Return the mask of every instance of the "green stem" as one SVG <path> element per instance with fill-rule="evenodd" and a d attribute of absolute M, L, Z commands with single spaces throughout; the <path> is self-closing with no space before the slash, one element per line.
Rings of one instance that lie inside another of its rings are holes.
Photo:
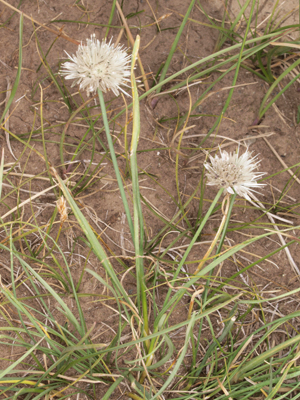
<path fill-rule="evenodd" d="M 173 276 L 173 282 L 175 282 L 194 244 L 198 238 L 207 222 L 207 221 L 213 212 L 218 201 L 224 190 L 222 187 L 218 192 L 209 208 L 192 240 L 191 241 L 180 262 Z M 169 289 L 164 301 L 164 303 L 154 323 L 154 329 L 158 326 L 160 320 L 167 311 L 170 315 L 172 311 L 176 305 L 182 298 L 186 291 L 186 283 L 183 288 L 179 289 L 174 296 L 170 299 L 172 293 L 172 289 Z M 150 348 L 149 352 L 151 350 L 151 346 Z"/>
<path fill-rule="evenodd" d="M 198 274 L 209 257 L 219 238 L 222 232 L 226 222 L 228 219 L 229 199 L 229 194 L 227 193 L 223 201 L 224 208 L 225 210 L 225 203 L 226 205 L 226 209 L 222 219 L 221 223 L 217 232 L 209 248 L 193 274 L 194 276 L 198 275 Z"/>
<path fill-rule="evenodd" d="M 112 139 L 110 133 L 109 126 L 107 118 L 106 109 L 103 94 L 98 87 L 98 93 L 100 104 L 102 115 L 104 125 L 107 139 L 111 157 L 115 172 L 119 188 L 125 211 L 127 218 L 128 223 L 132 238 L 134 241 L 134 232 L 132 220 L 127 200 L 125 193 L 123 184 L 118 165 L 115 153 Z"/>
<path fill-rule="evenodd" d="M 134 242 L 136 258 L 137 291 L 137 301 L 139 311 L 142 307 L 143 319 L 143 328 L 145 335 L 149 334 L 147 298 L 147 289 L 145 281 L 143 258 L 144 231 L 142 207 L 141 206 L 141 198 L 139 189 L 137 155 L 137 150 L 140 133 L 140 118 L 139 99 L 134 72 L 134 67 L 137 57 L 140 40 L 139 36 L 137 36 L 134 46 L 132 55 L 131 76 L 133 103 L 133 114 L 132 137 L 130 151 L 130 160 L 132 181 L 133 195 L 134 225 Z M 146 346 L 148 349 L 150 343 L 146 341 Z"/>

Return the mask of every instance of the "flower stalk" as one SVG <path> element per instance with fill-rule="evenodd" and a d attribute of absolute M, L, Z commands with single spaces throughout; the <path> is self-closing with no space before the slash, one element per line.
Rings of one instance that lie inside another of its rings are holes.
<path fill-rule="evenodd" d="M 87 41 L 86 45 L 80 44 L 75 55 L 71 56 L 67 53 L 70 60 L 64 63 L 59 73 L 67 79 L 74 79 L 72 86 L 79 84 L 80 89 L 86 90 L 87 94 L 94 93 L 98 93 L 104 126 L 111 157 L 126 215 L 132 239 L 134 240 L 134 230 L 129 208 L 123 184 L 114 149 L 112 138 L 110 132 L 103 93 L 112 90 L 115 95 L 119 95 L 119 90 L 127 95 L 120 85 L 129 86 L 125 83 L 131 81 L 126 77 L 130 76 L 130 64 L 131 57 L 121 45 L 114 45 L 111 40 L 107 43 L 105 38 L 100 42 L 93 34 Z"/>
<path fill-rule="evenodd" d="M 107 116 L 105 103 L 102 91 L 98 87 L 98 93 L 99 99 L 102 115 L 105 131 L 110 152 L 111 159 L 113 164 L 119 188 L 127 219 L 131 235 L 134 241 L 134 231 L 133 224 L 125 192 L 123 184 L 121 175 L 119 169 L 112 139 L 110 132 Z"/>
<path fill-rule="evenodd" d="M 133 50 L 132 58 L 131 73 L 132 94 L 133 100 L 133 116 L 132 137 L 130 149 L 130 162 L 132 179 L 133 197 L 134 223 L 134 241 L 136 260 L 137 290 L 137 297 L 138 309 L 142 308 L 144 326 L 143 327 L 144 334 L 148 335 L 149 333 L 148 315 L 147 296 L 147 289 L 145 283 L 143 259 L 143 250 L 144 234 L 143 217 L 141 205 L 138 176 L 137 153 L 137 149 L 140 133 L 140 118 L 139 101 L 137 88 L 134 73 L 134 67 L 138 52 L 141 37 L 137 36 Z M 146 346 L 149 350 L 149 341 L 146 341 Z"/>
<path fill-rule="evenodd" d="M 228 218 L 228 214 L 230 202 L 230 195 L 227 193 L 224 198 L 222 204 L 222 209 L 223 217 L 220 225 L 213 241 L 212 242 L 203 259 L 199 264 L 194 273 L 195 277 L 200 271 L 204 265 L 210 255 L 218 240 L 223 230 L 225 223 Z"/>

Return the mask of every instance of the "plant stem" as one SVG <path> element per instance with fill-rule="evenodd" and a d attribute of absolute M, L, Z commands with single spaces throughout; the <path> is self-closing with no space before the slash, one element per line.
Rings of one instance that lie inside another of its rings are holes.
<path fill-rule="evenodd" d="M 132 238 L 134 241 L 134 230 L 131 216 L 127 200 L 125 193 L 123 184 L 118 165 L 110 132 L 107 117 L 105 104 L 103 94 L 98 87 L 98 93 L 100 104 L 102 115 L 104 125 L 107 139 L 111 157 L 115 172 L 120 192 L 124 207 L 127 218 L 128 223 Z"/>
<path fill-rule="evenodd" d="M 143 246 L 144 242 L 144 230 L 143 217 L 139 187 L 137 157 L 137 150 L 140 133 L 140 117 L 139 100 L 134 71 L 134 67 L 138 52 L 140 40 L 140 36 L 137 36 L 133 49 L 131 71 L 131 78 L 133 102 L 133 114 L 132 137 L 130 151 L 130 160 L 132 181 L 133 195 L 134 225 L 134 241 L 136 260 L 137 292 L 137 302 L 139 311 L 142 307 L 143 321 L 143 331 L 147 336 L 149 332 L 147 298 L 147 288 L 145 282 L 143 258 L 144 252 Z M 149 349 L 150 342 L 146 341 L 145 346 Z"/>
<path fill-rule="evenodd" d="M 226 221 L 228 219 L 229 203 L 230 205 L 229 198 L 229 194 L 227 193 L 223 200 L 222 205 L 222 210 L 225 209 L 225 211 L 223 211 L 223 217 L 221 223 L 213 241 L 212 242 L 203 259 L 199 264 L 193 275 L 196 276 L 202 268 L 205 263 L 210 255 L 216 243 L 217 242 L 222 231 Z M 226 205 L 226 209 L 225 207 L 225 203 Z"/>

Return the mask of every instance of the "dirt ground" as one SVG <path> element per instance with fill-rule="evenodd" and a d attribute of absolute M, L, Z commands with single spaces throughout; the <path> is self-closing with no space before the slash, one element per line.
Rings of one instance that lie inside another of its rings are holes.
<path fill-rule="evenodd" d="M 56 36 L 44 28 L 43 24 L 55 30 L 61 30 L 70 39 L 83 42 L 94 32 L 99 39 L 104 36 L 107 28 L 97 24 L 107 24 L 113 0 L 101 1 L 84 0 L 75 5 L 75 0 L 24 0 L 19 9 L 42 25 L 24 18 L 22 74 L 16 97 L 11 107 L 10 131 L 26 142 L 32 129 L 31 145 L 43 154 L 40 127 L 43 122 L 48 159 L 63 174 L 67 173 L 60 160 L 59 145 L 62 132 L 70 114 L 59 93 L 41 62 L 40 54 L 49 51 L 47 61 L 53 72 L 57 73 L 61 62 L 66 58 L 65 52 L 75 54 L 76 44 L 61 37 L 53 43 Z M 269 86 L 246 70 L 241 69 L 231 102 L 217 132 L 203 145 L 207 149 L 221 143 L 231 143 L 227 150 L 234 151 L 238 142 L 244 148 L 245 144 L 261 159 L 260 170 L 271 176 L 284 168 L 299 163 L 300 129 L 296 122 L 297 109 L 300 102 L 300 83 L 294 83 L 266 114 L 262 121 L 257 122 L 258 109 Z M 175 151 L 165 150 L 172 142 L 177 117 L 185 114 L 189 110 L 190 96 L 185 89 L 176 96 L 162 96 L 153 109 L 148 100 L 141 101 L 141 135 L 139 145 L 138 164 L 141 172 L 140 181 L 142 196 L 169 220 L 178 209 L 167 192 L 177 199 L 175 172 Z M 167 57 L 189 3 L 181 0 L 149 0 L 125 1 L 122 6 L 124 15 L 145 11 L 128 20 L 133 36 L 141 35 L 141 58 L 151 86 L 158 70 Z M 133 256 L 128 226 L 125 222 L 122 202 L 114 180 L 106 178 L 78 194 L 77 199 L 83 207 L 85 215 L 114 255 Z M 216 85 L 211 96 L 196 109 L 197 116 L 189 119 L 188 126 L 193 126 L 184 133 L 181 150 L 185 154 L 179 158 L 179 184 L 182 203 L 193 191 L 201 177 L 205 153 L 199 145 L 222 110 L 232 83 L 234 71 Z M 217 32 L 201 24 L 208 21 L 196 5 L 190 17 L 200 23 L 187 23 L 168 73 L 173 73 L 213 52 L 218 36 Z M 258 286 L 261 291 L 286 291 L 299 287 L 299 281 L 287 258 L 286 253 L 281 251 L 252 269 L 234 283 L 238 285 Z M 3 112 L 8 80 L 14 83 L 18 64 L 19 14 L 0 2 L 1 45 L 0 62 L 0 111 Z M 76 244 L 76 250 L 72 250 L 73 241 L 80 233 L 71 215 L 69 223 L 60 238 L 60 244 L 71 264 L 74 281 L 78 282 L 85 259 L 89 255 L 88 266 L 104 277 L 103 267 L 82 243 Z M 228 277 L 254 260 L 281 246 L 276 235 L 257 242 L 238 255 L 236 262 L 225 262 L 219 277 Z M 92 303 L 90 299 L 82 303 L 88 325 L 97 322 L 96 334 L 100 334 L 103 342 L 111 341 L 111 330 L 118 324 L 113 314 L 99 302 Z M 11 137 L 10 141 L 13 152 L 21 162 L 16 171 L 34 175 L 45 170 L 45 162 L 32 151 L 24 150 L 24 145 Z M 23 220 L 30 219 L 33 208 L 39 225 L 47 224 L 54 210 L 56 198 L 51 190 L 24 208 Z M 291 176 L 286 172 L 269 179 L 259 198 L 268 207 L 275 203 Z M 66 132 L 64 151 L 64 161 L 71 160 L 73 147 L 78 144 L 86 130 L 85 120 L 73 120 Z M 231 221 L 238 226 L 261 216 L 261 212 L 250 207 L 240 199 Z M 163 227 L 163 223 L 143 206 L 148 241 Z M 223 2 L 218 0 L 200 1 L 208 15 L 218 19 L 222 18 Z M 83 293 L 103 293 L 103 287 L 86 273 L 79 289 Z M 228 245 L 236 244 L 262 231 L 249 229 L 228 234 Z M 33 180 L 32 185 L 25 185 L 20 195 L 22 201 L 29 197 L 26 191 L 39 192 L 49 187 L 49 181 Z M 190 89 L 191 101 L 195 101 L 217 75 L 212 75 Z M 125 121 L 123 116 L 115 123 L 116 153 L 124 153 L 124 138 L 119 132 Z M 297 205 L 299 196 L 299 183 L 294 182 L 281 204 Z M 211 240 L 221 220 L 213 217 L 200 240 Z M 91 153 L 89 149 L 80 154 L 77 172 L 82 174 L 91 161 Z M 267 18 L 275 1 L 263 1 L 261 5 L 258 24 Z M 297 294 L 294 300 L 277 311 L 279 315 L 296 310 L 300 300 Z M 187 216 L 192 226 L 197 218 L 198 204 L 195 199 L 191 204 Z M 1 207 L 1 216 L 16 205 L 16 196 L 9 196 Z M 188 307 L 182 302 L 170 323 L 176 323 L 187 318 L 183 311 Z M 201 259 L 207 249 L 205 245 L 195 247 L 188 260 Z M 100 176 L 115 177 L 112 165 L 105 159 Z M 5 150 L 5 163 L 14 162 L 3 133 L 1 143 Z M 98 142 L 93 160 L 94 166 L 103 159 L 103 150 Z M 299 247 L 296 243 L 289 247 L 292 256 L 299 268 Z M 135 294 L 135 280 L 126 276 L 125 289 Z M 123 105 L 123 99 L 112 102 L 111 118 Z M 283 23 L 287 25 L 297 23 L 298 11 L 292 13 Z M 232 18 L 238 11 L 238 3 L 231 0 L 228 11 Z M 8 270 L 0 266 L 3 283 L 9 283 L 10 277 Z M 204 199 L 213 199 L 217 189 L 207 187 Z M 79 106 L 88 99 L 84 93 L 73 95 Z M 161 247 L 165 248 L 175 237 L 174 233 L 161 240 Z M 4 349 L 1 369 L 7 365 L 7 358 L 14 357 Z M 285 216 L 298 226 L 299 216 L 296 209 L 293 215 Z M 285 6 L 291 11 L 299 5 L 297 0 L 290 0 Z M 91 115 L 99 115 L 97 105 L 92 101 Z M 119 158 L 120 169 L 125 173 L 126 164 L 124 159 Z M 160 21 L 160 33 L 154 23 L 153 13 Z M 109 36 L 117 37 L 120 29 L 112 28 Z M 79 89 L 64 81 L 72 94 Z M 120 42 L 130 48 L 125 32 Z M 121 23 L 116 13 L 112 23 L 120 27 Z M 40 115 L 41 92 L 43 96 L 43 121 Z M 1 263 L 7 265 L 7 255 L 0 255 Z M 7 0 L 10 5 L 17 7 L 19 0 Z M 57 22 L 56 20 L 82 21 L 83 23 Z M 114 95 L 106 94 L 105 101 L 113 100 Z M 96 122 L 96 128 L 102 128 L 102 120 Z M 181 241 L 176 246 L 185 246 L 187 241 Z M 100 139 L 106 144 L 106 139 L 103 132 Z M 3 187 L 3 197 L 10 191 Z M 145 90 L 140 83 L 140 95 Z M 14 184 L 21 183 L 16 176 Z M 130 180 L 127 191 L 131 193 Z M 187 228 L 184 221 L 180 228 Z M 74 181 L 80 179 L 74 174 Z M 270 221 L 263 217 L 265 224 Z"/>

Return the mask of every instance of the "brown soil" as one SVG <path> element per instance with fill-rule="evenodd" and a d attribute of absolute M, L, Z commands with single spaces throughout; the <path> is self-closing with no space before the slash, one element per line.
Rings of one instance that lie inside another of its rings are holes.
<path fill-rule="evenodd" d="M 215 136 L 205 143 L 205 149 L 221 143 L 232 143 L 227 150 L 234 151 L 237 142 L 248 145 L 261 160 L 260 169 L 271 175 L 283 169 L 280 159 L 289 167 L 299 162 L 300 127 L 296 123 L 297 108 L 300 102 L 299 83 L 293 84 L 268 112 L 256 128 L 250 127 L 256 119 L 261 102 L 268 88 L 266 84 L 245 70 L 241 70 L 229 107 Z M 51 48 L 46 60 L 55 74 L 66 53 L 74 54 L 77 45 L 61 37 L 53 43 L 56 35 L 24 18 L 22 74 L 18 90 L 10 110 L 9 129 L 15 135 L 27 142 L 31 130 L 38 130 L 42 122 L 40 116 L 41 89 L 43 96 L 43 120 L 49 162 L 62 173 L 59 151 L 59 141 L 66 122 L 71 117 L 45 67 L 41 65 L 37 41 L 44 54 Z M 178 207 L 166 192 L 178 199 L 175 176 L 175 151 L 163 150 L 171 145 L 174 135 L 176 118 L 188 112 L 190 101 L 194 102 L 205 89 L 218 75 L 212 75 L 198 85 L 190 87 L 190 96 L 186 89 L 175 96 L 162 96 L 153 110 L 147 100 L 141 102 L 141 133 L 138 160 L 140 171 L 148 173 L 140 176 L 141 194 L 168 219 L 172 218 Z M 161 65 L 166 59 L 189 3 L 178 0 L 139 0 L 123 2 L 124 15 L 144 10 L 144 12 L 128 20 L 133 36 L 141 35 L 141 59 L 150 84 Z M 123 256 L 128 266 L 132 266 L 133 249 L 127 225 L 124 221 L 124 211 L 111 164 L 106 158 L 101 173 L 106 178 L 80 193 L 77 199 L 92 226 L 106 244 L 112 254 Z M 107 24 L 113 1 L 82 1 L 75 5 L 75 0 L 23 1 L 20 10 L 41 24 L 62 32 L 71 39 L 84 42 L 93 32 L 99 39 L 105 35 L 106 27 L 54 21 L 60 19 Z M 192 193 L 201 176 L 205 154 L 198 146 L 215 121 L 214 115 L 220 115 L 233 80 L 234 71 L 214 87 L 214 92 L 196 111 L 204 115 L 189 119 L 188 126 L 193 126 L 184 133 L 181 152 L 186 155 L 179 158 L 179 185 L 182 203 Z M 168 73 L 174 73 L 187 65 L 212 53 L 218 36 L 216 31 L 205 27 L 206 17 L 195 7 L 190 16 L 201 23 L 187 23 Z M 297 288 L 299 282 L 283 250 L 252 269 L 235 282 L 237 286 L 242 285 L 279 293 Z M 1 43 L 0 70 L 0 103 L 6 98 L 7 76 L 14 83 L 18 64 L 19 15 L 0 2 Z M 105 277 L 103 269 L 96 257 L 92 256 L 82 241 L 78 241 L 73 252 L 74 239 L 82 234 L 71 215 L 61 235 L 59 243 L 72 267 L 72 277 L 77 284 L 86 258 L 88 256 L 88 267 Z M 97 322 L 93 335 L 101 334 L 101 342 L 108 343 L 118 323 L 117 317 L 96 297 L 81 300 L 88 327 Z M 256 259 L 276 249 L 280 244 L 275 234 L 246 248 L 246 253 L 239 253 L 238 260 L 225 262 L 219 276 L 226 278 Z M 34 175 L 46 170 L 45 163 L 34 151 L 24 150 L 24 145 L 10 136 L 10 143 L 19 164 L 14 171 Z M 36 220 L 40 226 L 49 223 L 57 198 L 51 190 L 24 207 L 23 221 L 29 220 L 33 211 L 37 213 Z M 276 202 L 291 176 L 286 172 L 269 179 L 259 199 L 269 207 Z M 85 121 L 73 121 L 66 132 L 64 160 L 70 160 L 75 147 L 86 131 Z M 245 201 L 240 200 L 232 218 L 238 225 L 261 217 L 261 212 L 246 207 Z M 143 206 L 147 236 L 149 240 L 165 225 Z M 104 290 L 98 281 L 85 274 L 79 292 L 101 294 Z M 217 19 L 222 18 L 223 1 L 200 1 L 207 13 Z M 260 229 L 248 230 L 230 232 L 227 245 L 239 243 L 249 236 L 263 233 Z M 125 123 L 125 117 L 120 117 L 115 125 L 116 153 L 124 153 L 124 136 L 118 134 Z M 49 181 L 35 179 L 21 188 L 38 193 L 50 186 Z M 299 196 L 299 183 L 295 181 L 284 200 L 288 205 L 297 204 Z M 174 324 L 186 319 L 188 304 L 184 300 L 169 322 Z M 220 217 L 211 219 L 201 240 L 211 240 L 220 222 Z M 83 173 L 91 158 L 91 150 L 80 153 L 81 164 L 70 172 Z M 267 17 L 273 6 L 273 1 L 264 1 L 261 5 L 258 23 Z M 43 155 L 42 138 L 40 130 L 32 135 L 31 145 Z M 191 226 L 195 223 L 199 203 L 195 200 L 191 203 L 187 216 Z M 196 246 L 188 260 L 200 260 L 208 246 Z M 17 204 L 15 194 L 5 199 L 6 207 L 0 206 L 2 215 Z M 136 293 L 135 280 L 127 273 L 124 285 L 128 293 Z M 283 315 L 296 309 L 300 298 L 296 294 L 295 301 L 281 307 L 280 311 Z M 3 358 L 0 369 L 4 369 L 8 359 L 18 352 L 4 348 L 1 354 Z M 297 264 L 299 259 L 299 246 L 297 242 L 288 248 Z M 0 266 L 2 281 L 6 285 L 10 283 L 10 271 Z M 3 132 L 2 143 L 5 149 L 5 163 L 14 162 L 6 144 Z M 103 158 L 103 150 L 97 141 L 94 166 Z M 122 99 L 113 101 L 111 117 L 124 105 Z M 176 236 L 172 233 L 162 240 L 161 245 L 164 249 Z M 205 199 L 212 199 L 217 192 L 213 187 L 205 190 Z M 74 94 L 75 101 L 80 105 L 87 99 L 86 94 Z M 157 30 L 149 3 L 157 19 L 170 14 L 159 22 L 161 32 Z M 293 13 L 283 24 L 297 23 L 298 13 Z M 236 15 L 238 8 L 234 0 L 229 8 L 230 16 Z M 1 264 L 9 266 L 7 253 L 0 255 Z M 289 0 L 288 9 L 292 10 L 299 4 L 296 0 Z M 77 93 L 77 87 L 71 88 L 71 81 L 64 81 L 71 93 Z M 119 160 L 120 170 L 125 173 L 126 165 L 124 158 Z M 91 115 L 99 115 L 98 107 L 90 108 Z M 115 39 L 120 32 L 118 28 L 110 30 Z M 28 198 L 28 192 L 20 192 L 22 202 Z M 129 46 L 125 33 L 120 42 Z M 16 177 L 12 184 L 19 185 L 22 178 Z M 58 311 L 54 313 L 62 324 L 62 315 Z M 16 7 L 18 0 L 9 0 L 9 4 Z M 112 24 L 121 24 L 116 14 Z M 9 187 L 3 187 L 3 197 L 9 192 Z M 271 133 L 266 142 L 260 135 Z M 100 118 L 95 126 L 102 129 L 102 122 Z M 108 93 L 104 99 L 111 100 L 115 97 Z M 298 226 L 298 218 L 294 213 L 293 222 Z M 55 239 L 59 224 L 51 234 Z M 160 295 L 162 299 L 167 288 L 162 288 Z M 186 223 L 182 221 L 180 228 L 187 229 Z M 72 298 L 65 302 L 72 308 Z M 103 132 L 100 139 L 107 145 Z M 72 181 L 78 181 L 78 176 L 72 175 Z M 192 148 L 198 149 L 190 158 Z M 175 246 L 187 245 L 185 240 Z M 131 194 L 130 179 L 127 193 Z M 163 118 L 174 118 L 161 123 Z M 140 83 L 140 95 L 144 87 Z M 164 186 L 164 191 L 155 181 Z M 263 217 L 265 224 L 270 221 Z M 188 272 L 193 272 L 193 265 Z M 124 234 L 124 245 L 121 238 Z"/>

